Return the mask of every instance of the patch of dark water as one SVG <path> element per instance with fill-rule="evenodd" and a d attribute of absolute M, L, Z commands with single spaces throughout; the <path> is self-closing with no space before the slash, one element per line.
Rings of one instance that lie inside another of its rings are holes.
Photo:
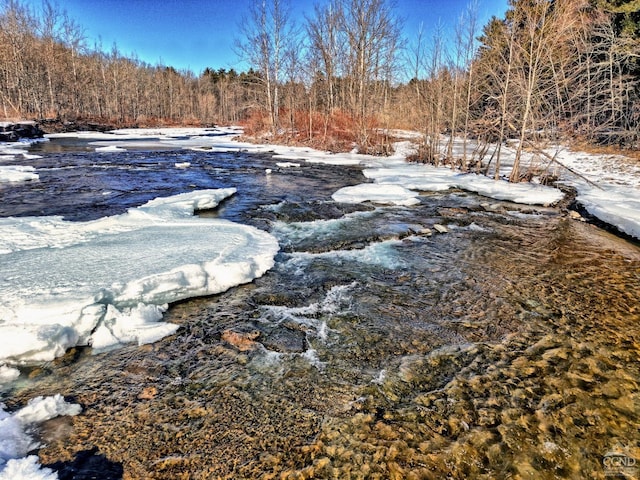
<path fill-rule="evenodd" d="M 346 168 L 339 171 L 325 169 L 314 164 L 301 168 L 276 168 L 270 155 L 249 155 L 242 153 L 220 153 L 173 150 L 164 152 L 135 151 L 131 152 L 79 153 L 51 154 L 29 161 L 39 174 L 39 181 L 0 185 L 0 216 L 24 216 L 59 215 L 70 221 L 85 221 L 118 214 L 153 199 L 201 189 L 236 187 L 239 193 L 215 211 L 214 215 L 242 222 L 261 222 L 256 212 L 264 206 L 280 202 L 298 202 L 327 201 L 335 190 L 345 184 L 355 184 L 364 180 L 360 168 Z M 19 160 L 7 160 L 5 164 L 19 164 Z M 187 169 L 176 166 L 185 163 L 191 164 Z M 266 175 L 267 167 L 273 171 Z"/>
<path fill-rule="evenodd" d="M 105 480 L 119 480 L 123 478 L 124 471 L 122 465 L 109 461 L 105 456 L 98 453 L 96 447 L 91 450 L 79 452 L 73 461 L 65 462 L 57 462 L 44 466 L 51 469 L 56 472 L 59 480 L 92 480 L 96 479 Z"/>
<path fill-rule="evenodd" d="M 329 195 L 343 183 L 360 180 L 337 169 L 291 170 L 264 178 L 265 157 L 233 178 L 240 191 L 218 214 L 268 227 L 284 246 L 275 268 L 260 279 L 217 296 L 182 302 L 171 307 L 165 319 L 182 325 L 176 335 L 149 346 L 130 346 L 96 357 L 81 349 L 30 372 L 32 379 L 16 388 L 4 401 L 14 407 L 35 396 L 61 392 L 84 406 L 84 414 L 69 419 L 66 428 L 45 427 L 42 433 L 45 446 L 39 453 L 43 463 L 72 461 L 79 452 L 95 450 L 122 468 L 127 478 L 603 478 L 615 472 L 604 460 L 611 451 L 630 459 L 639 459 L 640 383 L 640 249 L 591 226 L 569 220 L 554 210 L 526 209 L 457 192 L 422 195 L 420 206 L 352 208 L 331 203 Z M 250 340 L 244 345 L 230 343 L 228 331 Z M 450 233 L 436 235 L 433 224 L 444 224 Z"/>

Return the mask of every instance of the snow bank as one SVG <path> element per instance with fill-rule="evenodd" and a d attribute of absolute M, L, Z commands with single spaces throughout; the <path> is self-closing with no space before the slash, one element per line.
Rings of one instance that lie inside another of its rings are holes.
<path fill-rule="evenodd" d="M 29 401 L 27 405 L 16 412 L 10 414 L 5 411 L 4 405 L 0 404 L 0 480 L 53 480 L 59 477 L 49 468 L 41 468 L 36 456 L 25 456 L 41 445 L 30 435 L 38 424 L 58 416 L 77 415 L 82 411 L 79 405 L 66 402 L 60 394 L 50 397 L 37 397 Z"/>
<path fill-rule="evenodd" d="M 549 205 L 562 199 L 563 193 L 554 188 L 528 183 L 513 184 L 503 180 L 494 180 L 482 175 L 468 173 L 464 174 L 454 170 L 424 165 L 401 163 L 392 163 L 385 167 L 365 169 L 363 174 L 380 185 L 395 186 L 400 186 L 406 189 L 428 191 L 443 191 L 452 188 L 458 188 L 492 198 L 526 204 L 537 205 Z"/>
<path fill-rule="evenodd" d="M 89 344 L 102 349 L 129 342 L 149 343 L 172 333 L 179 327 L 160 321 L 169 303 L 196 296 L 219 293 L 260 276 L 273 266 L 278 244 L 273 236 L 255 228 L 223 220 L 194 217 L 193 211 L 214 208 L 223 199 L 235 193 L 235 188 L 199 191 L 151 201 L 124 214 L 88 222 L 68 222 L 56 217 L 0 218 L 0 259 L 5 280 L 0 286 L 0 361 L 10 365 L 36 361 L 48 361 L 63 354 L 71 346 Z"/>
<path fill-rule="evenodd" d="M 522 204 L 537 205 L 550 205 L 561 200 L 564 194 L 558 189 L 537 184 L 527 183 L 510 183 L 505 180 L 494 180 L 482 175 L 472 174 L 465 174 L 459 176 L 455 186 L 459 188 L 477 193 L 481 195 L 500 200 L 504 200 Z"/>
<path fill-rule="evenodd" d="M 593 187 L 589 188 L 585 187 L 579 190 L 579 194 L 576 198 L 577 202 L 583 205 L 586 210 L 592 215 L 608 224 L 613 225 L 621 231 L 640 240 L 640 190 L 627 187 L 614 187 L 607 185 L 601 190 Z"/>
<path fill-rule="evenodd" d="M 560 144 L 545 150 L 547 157 L 534 153 L 524 152 L 522 160 L 522 168 L 532 165 L 539 167 L 548 167 L 549 171 L 559 176 L 561 182 L 576 187 L 578 194 L 576 200 L 592 215 L 602 221 L 617 228 L 623 232 L 640 239 L 640 162 L 620 155 L 594 154 L 571 150 Z M 513 147 L 504 146 L 502 151 L 500 175 L 508 175 L 515 158 L 515 151 Z M 577 175 L 548 159 L 553 158 L 580 175 Z M 516 189 L 520 184 L 514 184 Z"/>
<path fill-rule="evenodd" d="M 556 154 L 559 161 L 564 165 L 581 174 L 584 178 L 559 170 L 562 174 L 562 182 L 574 186 L 578 192 L 576 199 L 591 215 L 627 234 L 636 238 L 640 239 L 640 163 L 631 159 L 616 155 L 592 154 L 567 150 L 556 152 L 548 151 L 550 155 Z M 584 179 L 589 179 L 592 183 L 588 182 Z"/>

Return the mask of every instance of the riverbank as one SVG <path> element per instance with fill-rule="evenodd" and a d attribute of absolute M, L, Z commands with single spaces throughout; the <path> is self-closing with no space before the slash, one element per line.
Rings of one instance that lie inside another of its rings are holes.
<path fill-rule="evenodd" d="M 198 150 L 261 153 L 272 153 L 278 169 L 280 164 L 304 162 L 332 165 L 363 165 L 371 175 L 370 179 L 378 187 L 359 188 L 384 190 L 386 184 L 404 188 L 408 191 L 417 192 L 459 188 L 477 192 L 490 198 L 537 204 L 555 204 L 580 213 L 581 217 L 606 228 L 632 241 L 640 240 L 640 162 L 633 158 L 607 153 L 589 153 L 573 150 L 561 145 L 546 149 L 547 158 L 536 153 L 525 152 L 521 161 L 522 171 L 543 172 L 558 179 L 555 186 L 561 190 L 576 192 L 576 203 L 560 202 L 561 195 L 546 197 L 552 189 L 539 185 L 540 178 L 531 174 L 531 182 L 514 184 L 506 181 L 515 155 L 515 146 L 503 145 L 500 177 L 497 181 L 484 176 L 461 172 L 449 168 L 410 163 L 405 160 L 414 152 L 418 134 L 414 132 L 393 131 L 393 136 L 399 140 L 394 145 L 395 151 L 389 156 L 372 156 L 349 152 L 328 152 L 306 147 L 255 143 L 237 140 L 243 132 L 242 127 L 223 127 L 217 128 L 183 127 L 175 128 L 118 129 L 106 132 L 69 132 L 46 135 L 46 138 L 84 141 L 90 147 L 107 151 L 115 149 L 174 148 Z M 464 145 L 459 139 L 453 143 L 453 156 L 477 156 L 478 146 L 471 142 Z M 4 167 L 5 173 L 15 179 L 33 179 L 37 172 L 15 172 L 16 165 Z M 20 169 L 26 168 L 24 162 L 20 162 Z M 4 174 L 0 170 L 0 183 Z"/>
<path fill-rule="evenodd" d="M 45 133 L 40 127 L 38 123 L 34 121 L 22 120 L 24 121 L 10 122 L 8 121 L 0 122 L 0 142 L 16 142 L 22 139 L 27 139 L 42 138 Z"/>

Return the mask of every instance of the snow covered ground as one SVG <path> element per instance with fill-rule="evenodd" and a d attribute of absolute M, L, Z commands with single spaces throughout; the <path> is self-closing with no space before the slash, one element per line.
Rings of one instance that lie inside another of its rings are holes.
<path fill-rule="evenodd" d="M 213 207 L 236 190 L 232 188 L 200 191 L 154 200 L 120 215 L 87 222 L 67 222 L 57 217 L 0 218 L 0 339 L 0 385 L 14 381 L 20 373 L 14 367 L 26 362 L 50 361 L 73 345 L 90 344 L 98 350 L 105 350 L 127 342 L 150 343 L 175 332 L 178 326 L 162 322 L 162 314 L 171 302 L 200 295 L 213 294 L 259 277 L 272 267 L 279 245 L 272 235 L 251 227 L 221 220 L 194 217 L 194 211 Z M 491 198 L 535 205 L 550 205 L 562 198 L 560 190 L 535 184 L 518 184 L 405 161 L 415 139 L 410 135 L 396 146 L 396 153 L 390 157 L 375 157 L 353 153 L 334 154 L 301 147 L 258 145 L 233 140 L 242 130 L 231 127 L 212 129 L 191 128 L 120 130 L 110 133 L 86 132 L 52 135 L 48 138 L 80 138 L 92 143 L 96 151 L 107 155 L 129 149 L 161 146 L 207 151 L 239 151 L 274 154 L 274 168 L 297 168 L 305 162 L 333 165 L 362 165 L 369 182 L 335 191 L 333 198 L 341 202 L 370 202 L 403 205 L 416 204 L 420 191 L 439 191 L 457 187 Z M 576 186 L 579 202 L 595 217 L 640 240 L 640 164 L 620 156 L 586 154 L 567 150 L 548 152 L 591 182 L 558 167 L 563 182 Z M 26 433 L 37 421 L 23 421 L 21 411 L 9 414 L 0 408 L 0 479 L 55 479 L 57 474 L 39 467 L 35 457 L 24 457 L 33 446 Z M 38 171 L 28 162 L 35 157 L 27 152 L 28 143 L 0 144 L 0 192 L 18 182 L 38 182 Z M 37 399 L 37 405 L 54 416 L 78 413 L 62 400 Z M 505 146 L 502 159 L 505 176 L 516 152 Z M 523 162 L 537 162 L 541 159 L 530 155 Z M 461 156 L 461 144 L 456 142 L 455 151 Z"/>
<path fill-rule="evenodd" d="M 633 237 L 640 239 L 640 162 L 625 157 L 612 155 L 599 155 L 559 150 L 557 157 L 560 162 L 573 170 L 578 172 L 592 183 L 576 176 L 566 173 L 562 175 L 564 182 L 577 188 L 578 193 L 577 200 L 591 215 Z"/>

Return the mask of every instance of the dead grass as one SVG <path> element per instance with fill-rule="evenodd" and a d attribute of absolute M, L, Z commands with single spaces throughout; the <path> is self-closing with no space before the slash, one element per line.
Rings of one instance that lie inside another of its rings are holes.
<path fill-rule="evenodd" d="M 583 139 L 577 138 L 570 141 L 570 147 L 574 150 L 596 155 L 621 155 L 635 160 L 640 162 L 640 151 L 636 149 L 623 149 L 618 146 L 608 145 L 600 145 L 592 144 Z"/>
<path fill-rule="evenodd" d="M 340 110 L 327 114 L 298 110 L 292 111 L 284 109 L 279 112 L 281 128 L 277 133 L 271 132 L 270 119 L 261 112 L 253 112 L 241 124 L 245 131 L 244 140 L 260 143 L 270 143 L 310 147 L 336 153 L 356 150 L 360 153 L 376 155 L 391 155 L 391 143 L 396 139 L 382 132 L 376 118 L 369 118 L 366 122 L 366 138 L 361 134 L 362 130 L 355 118 L 348 113 Z"/>

